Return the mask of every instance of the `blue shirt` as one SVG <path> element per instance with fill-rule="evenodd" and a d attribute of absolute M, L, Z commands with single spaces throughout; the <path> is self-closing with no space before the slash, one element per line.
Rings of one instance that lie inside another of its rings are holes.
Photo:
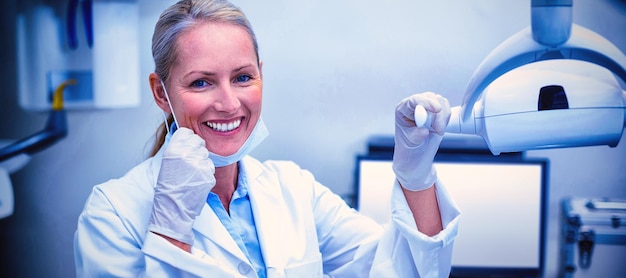
<path fill-rule="evenodd" d="M 210 192 L 207 198 L 207 203 L 214 211 L 231 236 L 248 259 L 258 274 L 258 277 L 265 278 L 266 276 L 265 266 L 261 251 L 255 223 L 248 193 L 248 186 L 244 167 L 239 167 L 240 172 L 238 179 L 238 186 L 232 197 L 230 204 L 230 214 L 229 216 L 216 193 Z"/>

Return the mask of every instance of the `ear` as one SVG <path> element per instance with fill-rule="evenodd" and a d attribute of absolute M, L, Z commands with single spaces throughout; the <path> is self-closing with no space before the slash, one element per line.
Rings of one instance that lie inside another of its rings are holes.
<path fill-rule="evenodd" d="M 165 95 L 165 90 L 162 85 L 161 80 L 161 78 L 154 72 L 149 75 L 149 81 L 150 87 L 152 91 L 155 102 L 163 111 L 167 113 L 171 113 L 170 108 L 168 104 L 168 100 Z"/>
<path fill-rule="evenodd" d="M 259 71 L 261 78 L 262 79 L 263 79 L 263 75 L 262 71 L 263 65 L 263 61 L 261 60 L 259 60 Z"/>

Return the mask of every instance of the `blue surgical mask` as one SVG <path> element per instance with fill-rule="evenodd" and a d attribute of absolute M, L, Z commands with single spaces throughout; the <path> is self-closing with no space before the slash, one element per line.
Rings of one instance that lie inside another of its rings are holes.
<path fill-rule="evenodd" d="M 209 157 L 216 167 L 223 167 L 237 162 L 247 155 L 267 137 L 269 133 L 261 117 L 259 117 L 253 130 L 244 143 L 237 152 L 227 156 L 224 156 L 209 152 Z M 168 130 L 164 145 L 167 145 L 172 135 L 177 129 L 179 125 L 174 114 L 174 111 L 170 103 L 168 94 L 162 81 L 161 82 L 174 120 L 174 122 Z"/>

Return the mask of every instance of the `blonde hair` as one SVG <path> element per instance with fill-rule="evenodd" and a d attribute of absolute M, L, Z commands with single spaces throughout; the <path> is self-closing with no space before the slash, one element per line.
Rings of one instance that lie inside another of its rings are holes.
<path fill-rule="evenodd" d="M 180 35 L 191 27 L 197 24 L 209 22 L 222 22 L 232 24 L 244 28 L 251 38 L 257 59 L 257 64 L 259 63 L 258 46 L 257 40 L 250 23 L 241 9 L 229 2 L 224 0 L 182 0 L 166 9 L 160 16 L 155 27 L 152 39 L 152 53 L 155 66 L 155 72 L 161 79 L 164 83 L 168 80 L 170 71 L 177 58 L 177 40 Z M 155 155 L 164 143 L 167 132 L 166 124 L 170 127 L 174 119 L 170 114 L 165 123 L 161 124 L 157 129 L 155 139 L 155 143 L 149 156 Z"/>

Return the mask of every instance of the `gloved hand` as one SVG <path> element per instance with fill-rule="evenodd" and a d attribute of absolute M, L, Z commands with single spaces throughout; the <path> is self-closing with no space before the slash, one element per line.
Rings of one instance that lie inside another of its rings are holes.
<path fill-rule="evenodd" d="M 205 145 L 205 141 L 197 135 L 190 129 L 181 127 L 173 135 L 163 154 L 162 162 L 156 185 L 152 213 L 149 222 L 149 230 L 190 245 L 193 243 L 193 236 L 192 227 L 196 216 L 200 214 L 209 193 L 216 183 L 214 175 L 215 169 L 213 162 L 208 158 L 209 153 Z"/>
<path fill-rule="evenodd" d="M 404 188 L 413 191 L 418 191 L 428 189 L 436 182 L 437 178 L 436 172 L 433 166 L 434 157 L 442 140 L 445 129 L 449 121 L 451 113 L 449 103 L 444 97 L 430 92 L 420 94 L 416 94 L 402 100 L 396 107 L 395 120 L 395 143 L 393 161 L 392 167 L 397 179 Z M 423 106 L 432 118 L 432 131 L 428 127 L 418 128 L 415 123 L 414 116 L 414 112 L 417 105 Z"/>

